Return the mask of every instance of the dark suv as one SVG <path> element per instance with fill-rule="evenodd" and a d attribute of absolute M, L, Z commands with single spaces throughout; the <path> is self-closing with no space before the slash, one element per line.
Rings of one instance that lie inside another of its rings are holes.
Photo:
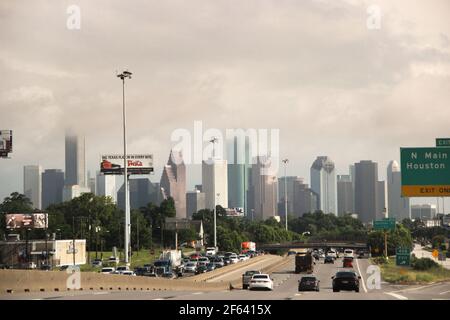
<path fill-rule="evenodd" d="M 340 271 L 336 273 L 336 275 L 332 277 L 333 281 L 332 282 L 333 292 L 338 292 L 341 290 L 343 290 L 359 292 L 359 280 L 362 278 L 355 273 L 357 272 L 349 271 Z"/>

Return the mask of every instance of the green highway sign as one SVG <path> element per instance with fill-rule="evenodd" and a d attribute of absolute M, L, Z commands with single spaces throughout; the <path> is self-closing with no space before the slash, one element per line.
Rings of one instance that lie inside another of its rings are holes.
<path fill-rule="evenodd" d="M 395 228 L 396 222 L 394 218 L 386 218 L 388 219 L 376 220 L 373 222 L 373 226 L 375 230 L 394 230 Z"/>
<path fill-rule="evenodd" d="M 396 248 L 396 265 L 399 266 L 408 266 L 410 265 L 410 261 L 411 251 L 409 248 L 405 248 L 400 247 Z"/>
<path fill-rule="evenodd" d="M 407 197 L 427 197 L 450 196 L 450 148 L 436 147 L 431 147 L 427 148 L 400 148 L 401 168 L 402 196 Z"/>
<path fill-rule="evenodd" d="M 436 147 L 450 147 L 450 138 L 436 138 Z"/>

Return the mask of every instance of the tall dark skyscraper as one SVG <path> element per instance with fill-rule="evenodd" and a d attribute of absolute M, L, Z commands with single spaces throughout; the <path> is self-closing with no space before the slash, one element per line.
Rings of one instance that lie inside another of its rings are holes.
<path fill-rule="evenodd" d="M 54 204 L 61 203 L 63 199 L 64 177 L 64 171 L 57 169 L 46 169 L 42 174 L 42 209 L 46 209 L 49 205 Z"/>
<path fill-rule="evenodd" d="M 130 209 L 138 209 L 141 207 L 145 207 L 150 202 L 152 202 L 152 193 L 153 189 L 151 181 L 147 178 L 138 178 L 129 180 L 130 204 Z M 118 201 L 118 207 L 123 210 L 125 209 L 125 200 L 124 185 L 122 182 L 122 185 L 118 191 L 117 195 Z"/>
<path fill-rule="evenodd" d="M 85 138 L 81 136 L 74 135 L 67 132 L 65 139 L 65 186 L 78 185 L 81 187 L 87 187 L 85 152 Z"/>
<path fill-rule="evenodd" d="M 312 189 L 308 187 L 308 184 L 303 183 L 303 179 L 299 178 L 294 181 L 293 186 L 293 212 L 296 217 L 301 217 L 306 213 L 310 213 L 314 212 L 319 209 L 317 206 L 318 196 Z"/>
<path fill-rule="evenodd" d="M 340 216 L 351 213 L 354 213 L 354 194 L 352 176 L 350 175 L 337 175 L 337 187 L 338 209 L 338 215 Z"/>
<path fill-rule="evenodd" d="M 355 163 L 355 212 L 363 223 L 367 223 L 371 222 L 377 218 L 379 203 L 377 195 L 379 187 L 378 180 L 378 164 L 369 160 L 364 160 L 357 163 Z"/>

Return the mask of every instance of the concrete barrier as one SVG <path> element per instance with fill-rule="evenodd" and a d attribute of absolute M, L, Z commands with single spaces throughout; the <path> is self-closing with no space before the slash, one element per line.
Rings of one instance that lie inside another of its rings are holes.
<path fill-rule="evenodd" d="M 103 274 L 90 272 L 82 272 L 80 275 L 80 288 L 75 290 L 106 290 L 110 291 L 119 290 L 139 290 L 143 291 L 158 290 L 166 290 L 189 291 L 193 290 L 204 291 L 209 291 L 224 290 L 229 288 L 228 284 L 220 283 L 211 283 L 187 281 L 181 281 L 173 279 L 147 278 L 147 277 Z M 67 291 L 67 281 L 71 275 L 63 271 L 16 270 L 0 270 L 0 294 L 13 293 L 36 292 L 44 292 Z"/>

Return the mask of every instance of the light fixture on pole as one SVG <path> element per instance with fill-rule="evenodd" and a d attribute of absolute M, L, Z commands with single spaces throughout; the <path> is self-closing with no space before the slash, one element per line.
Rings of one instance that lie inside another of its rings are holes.
<path fill-rule="evenodd" d="M 285 166 L 284 175 L 284 191 L 285 209 L 285 224 L 286 232 L 288 229 L 288 207 L 287 188 L 287 174 L 286 176 L 287 168 L 287 163 L 290 161 L 287 159 L 283 159 L 282 162 L 283 162 Z"/>
<path fill-rule="evenodd" d="M 122 80 L 123 88 L 123 143 L 124 151 L 123 155 L 124 159 L 124 176 L 125 210 L 125 228 L 124 251 L 124 255 L 125 263 L 129 263 L 130 234 L 131 230 L 130 219 L 129 196 L 129 183 L 127 167 L 127 152 L 126 129 L 126 119 L 125 96 L 125 78 L 131 79 L 132 73 L 126 70 L 116 76 Z"/>

